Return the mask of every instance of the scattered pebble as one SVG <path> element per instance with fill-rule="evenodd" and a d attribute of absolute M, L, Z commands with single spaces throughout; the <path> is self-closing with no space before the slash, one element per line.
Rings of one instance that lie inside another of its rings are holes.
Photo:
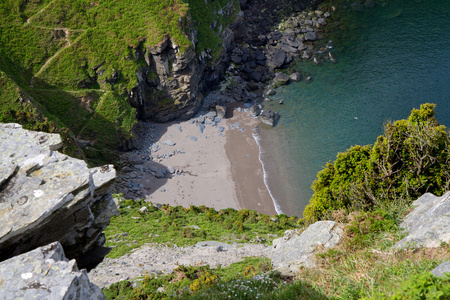
<path fill-rule="evenodd" d="M 166 145 L 171 146 L 175 146 L 176 144 L 176 143 L 170 140 L 167 140 L 163 143 Z"/>

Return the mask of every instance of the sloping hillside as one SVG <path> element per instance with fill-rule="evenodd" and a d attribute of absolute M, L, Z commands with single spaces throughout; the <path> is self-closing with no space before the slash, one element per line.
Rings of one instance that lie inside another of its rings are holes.
<path fill-rule="evenodd" d="M 105 158 L 105 149 L 114 149 L 123 146 L 123 141 L 132 137 L 132 129 L 137 117 L 148 118 L 156 115 L 159 110 L 167 109 L 178 110 L 198 94 L 191 91 L 186 98 L 184 90 L 175 95 L 168 92 L 170 80 L 179 80 L 172 67 L 183 63 L 187 65 L 197 63 L 194 47 L 199 54 L 206 49 L 214 54 L 220 52 L 220 31 L 237 16 L 239 8 L 238 1 L 216 1 L 206 4 L 202 1 L 156 0 L 123 1 L 49 0 L 21 1 L 7 0 L 0 3 L 0 67 L 2 88 L 0 94 L 1 103 L 0 122 L 20 121 L 28 128 L 50 131 L 67 131 L 72 138 L 84 141 L 88 145 L 86 153 L 92 158 Z M 28 105 L 22 105 L 22 98 L 21 94 L 29 98 Z M 166 67 L 165 74 L 158 74 L 159 65 Z M 51 126 L 44 125 L 44 117 L 53 122 Z M 131 100 L 137 94 L 140 102 Z M 200 72 L 191 66 L 192 73 Z M 145 115 L 144 109 L 152 112 Z M 185 73 L 190 71 L 181 66 Z M 152 54 L 160 57 L 152 59 Z M 169 52 L 164 54 L 166 46 Z"/>

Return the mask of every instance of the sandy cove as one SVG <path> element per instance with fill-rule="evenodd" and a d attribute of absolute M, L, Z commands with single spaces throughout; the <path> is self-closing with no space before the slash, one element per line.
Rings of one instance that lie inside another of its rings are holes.
<path fill-rule="evenodd" d="M 205 118 L 205 123 L 198 123 L 193 119 L 187 121 L 162 124 L 143 124 L 141 131 L 142 139 L 139 149 L 125 155 L 130 163 L 128 167 L 122 168 L 116 186 L 116 191 L 123 193 L 126 198 L 143 198 L 154 203 L 186 206 L 194 205 L 198 206 L 203 205 L 217 209 L 230 208 L 240 209 L 245 208 L 272 215 L 276 214 L 272 200 L 264 183 L 262 166 L 259 160 L 259 148 L 251 133 L 260 122 L 256 119 L 251 118 L 247 112 L 241 109 L 229 109 L 228 116 L 217 123 L 213 121 L 215 117 Z"/>

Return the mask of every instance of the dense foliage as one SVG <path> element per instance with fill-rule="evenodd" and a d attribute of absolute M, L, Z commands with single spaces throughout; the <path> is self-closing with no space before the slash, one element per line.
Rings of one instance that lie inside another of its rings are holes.
<path fill-rule="evenodd" d="M 434 116 L 434 104 L 424 104 L 418 109 L 414 109 L 408 119 L 386 124 L 383 135 L 378 138 L 374 146 L 354 146 L 344 153 L 339 153 L 334 163 L 328 163 L 323 170 L 318 173 L 318 178 L 313 184 L 314 194 L 304 213 L 304 217 L 311 221 L 330 216 L 332 211 L 343 208 L 349 211 L 356 210 L 370 210 L 388 205 L 392 202 L 402 202 L 409 203 L 427 192 L 439 195 L 450 188 L 450 138 L 446 127 L 438 123 Z"/>

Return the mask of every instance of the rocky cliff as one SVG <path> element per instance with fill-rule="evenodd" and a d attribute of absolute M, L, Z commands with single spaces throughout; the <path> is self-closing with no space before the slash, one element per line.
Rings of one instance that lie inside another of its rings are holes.
<path fill-rule="evenodd" d="M 62 154 L 56 151 L 62 146 L 62 141 L 59 135 L 25 130 L 18 124 L 0 124 L 0 221 L 2 225 L 0 229 L 0 261 L 58 240 L 63 246 L 68 257 L 83 261 L 83 255 L 104 244 L 105 240 L 102 230 L 109 224 L 110 217 L 117 212 L 115 203 L 108 190 L 115 178 L 115 171 L 112 165 L 107 165 L 95 168 L 89 168 L 85 162 Z"/>
<path fill-rule="evenodd" d="M 61 246 L 57 241 L 50 244 L 15 257 L 0 263 L 0 299 L 7 299 L 105 299 L 101 289 L 90 282 L 86 270 L 79 270 L 75 260 L 68 261 Z"/>

